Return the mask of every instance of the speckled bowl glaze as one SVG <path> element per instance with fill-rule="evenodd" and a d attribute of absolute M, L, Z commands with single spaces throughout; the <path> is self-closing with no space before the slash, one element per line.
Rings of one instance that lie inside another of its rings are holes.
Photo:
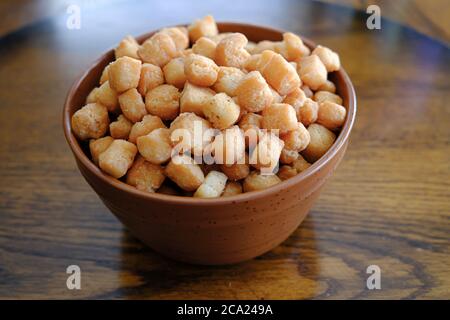
<path fill-rule="evenodd" d="M 70 120 L 73 113 L 83 105 L 88 94 L 98 83 L 102 70 L 114 58 L 113 49 L 102 56 L 76 81 L 68 93 L 63 112 L 63 124 L 65 136 L 75 158 L 79 170 L 103 202 L 111 211 L 137 238 L 162 255 L 178 260 L 191 263 L 212 265 L 236 263 L 256 257 L 272 249 L 284 241 L 301 224 L 320 192 L 321 188 L 334 171 L 342 159 L 346 150 L 356 111 L 356 100 L 353 85 L 343 69 L 330 75 L 335 84 L 347 110 L 347 119 L 336 141 L 326 154 L 305 171 L 292 178 L 265 190 L 246 193 L 235 196 L 213 199 L 203 199 L 142 192 L 104 173 L 90 160 L 89 153 L 77 140 L 71 131 Z M 252 25 L 233 23 L 218 23 L 220 32 L 242 32 L 251 41 L 271 40 L 276 41 L 281 40 L 283 31 Z M 302 39 L 311 49 L 316 45 L 307 39 Z M 142 41 L 150 36 L 153 32 L 138 37 L 138 41 Z"/>

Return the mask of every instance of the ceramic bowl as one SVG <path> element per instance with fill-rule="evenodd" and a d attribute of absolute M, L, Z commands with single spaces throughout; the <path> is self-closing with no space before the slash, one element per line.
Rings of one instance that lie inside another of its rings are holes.
<path fill-rule="evenodd" d="M 135 236 L 151 248 L 163 255 L 177 260 L 197 264 L 206 264 L 210 265 L 235 263 L 256 257 L 276 247 L 290 236 L 299 226 L 318 197 L 322 187 L 335 170 L 345 154 L 356 111 L 356 100 L 353 85 L 343 68 L 330 75 L 330 79 L 334 82 L 347 110 L 347 117 L 345 123 L 334 144 L 323 157 L 318 160 L 308 169 L 294 177 L 267 189 L 228 197 L 212 199 L 202 199 L 143 192 L 102 172 L 90 159 L 89 152 L 85 145 L 79 142 L 71 131 L 70 122 L 71 116 L 83 105 L 88 94 L 98 83 L 102 70 L 115 57 L 112 49 L 100 57 L 74 84 L 68 93 L 63 112 L 63 124 L 65 136 L 81 173 L 106 206 L 129 230 Z M 271 40 L 276 41 L 281 40 L 283 31 L 260 26 L 235 23 L 218 23 L 219 32 L 242 32 L 251 41 Z M 316 45 L 310 40 L 303 38 L 304 44 L 313 49 Z M 153 34 L 151 32 L 136 38 L 141 42 Z"/>

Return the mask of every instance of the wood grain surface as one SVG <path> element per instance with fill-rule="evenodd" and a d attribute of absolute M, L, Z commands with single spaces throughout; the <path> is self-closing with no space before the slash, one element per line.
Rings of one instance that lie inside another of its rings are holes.
<path fill-rule="evenodd" d="M 450 38 L 450 19 L 448 19 L 450 10 L 450 2 L 446 0 L 394 0 L 396 1 L 388 0 L 317 0 L 341 5 L 346 5 L 360 10 L 365 11 L 369 5 L 377 5 L 380 9 L 383 17 L 396 21 L 411 27 L 420 32 L 438 39 L 449 44 Z"/>
<path fill-rule="evenodd" d="M 225 1 L 188 3 L 183 1 L 144 3 L 140 1 L 129 1 L 82 10 L 81 30 L 68 30 L 65 25 L 67 16 L 56 16 L 0 37 L 0 298 L 10 298 L 231 299 L 389 299 L 450 299 L 450 80 L 450 49 L 443 44 L 393 22 L 383 21 L 381 30 L 370 31 L 365 28 L 366 15 L 348 8 L 322 3 L 284 0 L 275 2 L 251 0 L 230 5 Z M 242 21 L 285 29 L 304 35 L 339 52 L 344 66 L 354 82 L 358 99 L 358 114 L 346 156 L 305 221 L 285 243 L 259 258 L 236 265 L 219 267 L 201 267 L 179 263 L 160 257 L 131 236 L 103 205 L 79 173 L 62 133 L 61 114 L 65 96 L 72 82 L 89 64 L 126 34 L 139 34 L 159 27 L 186 22 L 210 12 L 220 21 Z M 81 290 L 68 290 L 66 268 L 74 264 L 80 266 L 82 273 Z M 375 264 L 381 268 L 381 290 L 368 290 L 366 268 Z"/>

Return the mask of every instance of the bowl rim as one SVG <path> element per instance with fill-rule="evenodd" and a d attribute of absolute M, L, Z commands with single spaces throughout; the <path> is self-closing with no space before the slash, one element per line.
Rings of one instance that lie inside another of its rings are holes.
<path fill-rule="evenodd" d="M 69 146 L 77 161 L 82 163 L 86 168 L 98 178 L 104 182 L 119 190 L 130 194 L 138 198 L 161 202 L 183 205 L 207 206 L 233 203 L 240 203 L 262 198 L 289 188 L 303 181 L 321 169 L 325 164 L 329 162 L 344 145 L 347 141 L 355 120 L 357 105 L 355 90 L 353 85 L 348 75 L 342 66 L 336 73 L 342 77 L 348 96 L 348 104 L 346 120 L 336 140 L 323 156 L 315 162 L 308 168 L 295 176 L 268 188 L 261 190 L 253 191 L 225 197 L 211 198 L 198 198 L 141 191 L 136 188 L 110 176 L 105 173 L 88 158 L 71 129 L 71 118 L 69 112 L 69 108 L 72 98 L 76 93 L 80 85 L 94 67 L 101 63 L 111 55 L 114 49 L 114 47 L 105 52 L 97 59 L 83 72 L 76 79 L 72 85 L 66 97 L 63 109 L 62 119 L 64 135 Z M 287 31 L 264 26 L 244 23 L 230 22 L 217 22 L 219 30 L 223 27 L 235 27 L 256 28 L 266 32 L 282 34 Z M 300 36 L 304 43 L 311 49 L 316 47 L 316 43 L 306 37 Z M 136 39 L 140 42 L 148 37 L 162 28 L 139 35 Z M 179 26 L 186 26 L 186 24 L 180 24 Z"/>

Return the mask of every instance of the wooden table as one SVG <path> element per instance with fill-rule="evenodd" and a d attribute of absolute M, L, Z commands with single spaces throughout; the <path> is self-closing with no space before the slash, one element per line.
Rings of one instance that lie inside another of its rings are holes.
<path fill-rule="evenodd" d="M 382 30 L 369 31 L 365 26 L 366 15 L 351 9 L 327 4 L 293 1 L 265 2 L 255 1 L 235 2 L 231 6 L 225 0 L 217 2 L 185 2 L 144 4 L 138 1 L 82 8 L 81 30 L 67 30 L 65 15 L 47 19 L 0 37 L 0 294 L 0 298 L 67 298 L 240 299 L 413 298 L 450 299 L 450 104 L 450 50 L 447 46 L 393 22 L 382 20 Z M 65 94 L 77 75 L 102 53 L 126 34 L 138 34 L 163 26 L 187 22 L 206 13 L 213 13 L 219 21 L 244 21 L 287 29 L 304 35 L 339 52 L 344 66 L 355 84 L 359 106 L 357 118 L 346 157 L 301 227 L 282 245 L 261 257 L 238 265 L 218 267 L 200 267 L 167 260 L 146 247 L 130 235 L 103 205 L 79 173 L 62 133 L 61 114 Z M 82 290 L 66 289 L 66 267 L 77 264 L 82 270 Z M 377 264 L 381 270 L 381 290 L 368 290 L 366 267 Z"/>

